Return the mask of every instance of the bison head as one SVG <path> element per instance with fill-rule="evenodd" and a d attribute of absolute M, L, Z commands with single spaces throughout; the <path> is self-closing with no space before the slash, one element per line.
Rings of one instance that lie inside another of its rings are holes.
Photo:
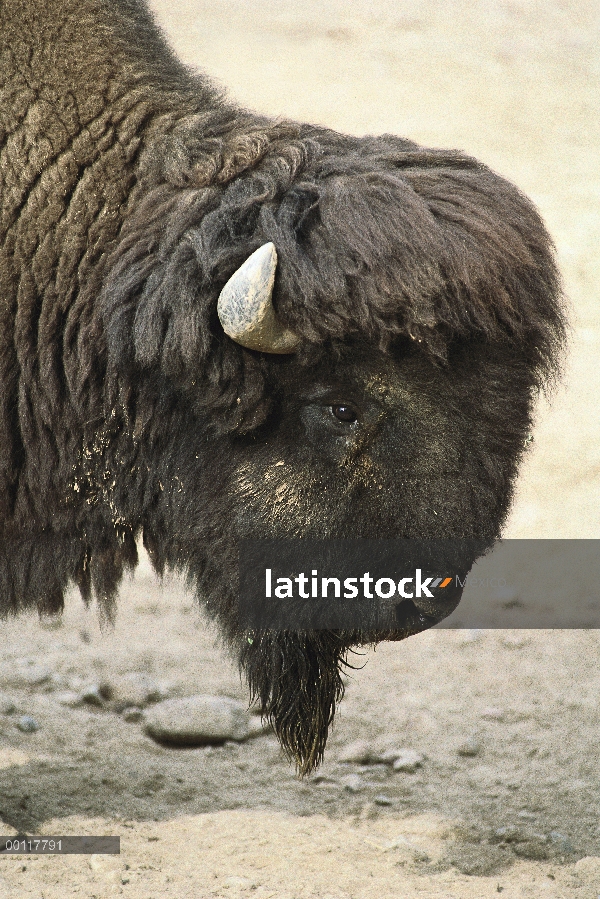
<path fill-rule="evenodd" d="M 185 570 L 204 606 L 217 618 L 264 710 L 303 773 L 319 763 L 335 707 L 343 692 L 340 671 L 351 646 L 404 637 L 423 627 L 411 618 L 396 632 L 262 632 L 249 639 L 238 619 L 237 541 L 245 537 L 496 538 L 507 513 L 516 471 L 530 427 L 533 396 L 553 370 L 564 327 L 550 240 L 534 208 L 513 186 L 462 154 L 424 150 L 393 138 L 344 138 L 325 131 L 300 127 L 257 129 L 255 158 L 235 152 L 235 138 L 218 150 L 189 140 L 195 124 L 187 124 L 185 166 L 181 136 L 147 154 L 120 238 L 104 272 L 100 306 L 107 351 L 106 408 L 109 433 L 89 472 L 88 483 L 101 482 L 106 507 L 134 533 L 139 529 L 158 572 L 166 565 Z M 429 622 L 449 612 L 441 607 L 430 613 Z M 258 268 L 244 265 L 258 249 Z"/>

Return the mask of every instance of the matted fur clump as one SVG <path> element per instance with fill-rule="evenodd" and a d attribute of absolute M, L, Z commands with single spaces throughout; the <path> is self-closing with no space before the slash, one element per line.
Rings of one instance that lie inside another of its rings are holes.
<path fill-rule="evenodd" d="M 137 565 L 136 542 L 141 536 L 157 571 L 180 569 L 221 632 L 284 746 L 304 773 L 318 765 L 343 688 L 340 672 L 352 645 L 406 637 L 427 625 L 416 606 L 392 632 L 248 633 L 239 618 L 237 548 L 240 538 L 270 537 L 497 538 L 507 514 L 537 392 L 556 371 L 566 326 L 551 240 L 531 202 L 508 182 L 462 153 L 427 149 L 393 136 L 355 138 L 306 124 L 274 121 L 239 108 L 173 56 L 142 0 L 3 0 L 0 17 L 0 612 L 58 613 L 70 583 L 111 617 L 123 572 Z M 219 291 L 253 251 L 271 241 L 278 259 L 272 300 L 278 319 L 301 339 L 299 351 L 283 356 L 245 349 L 225 334 L 216 313 Z M 426 610 L 429 624 L 451 611 L 442 605 Z"/>

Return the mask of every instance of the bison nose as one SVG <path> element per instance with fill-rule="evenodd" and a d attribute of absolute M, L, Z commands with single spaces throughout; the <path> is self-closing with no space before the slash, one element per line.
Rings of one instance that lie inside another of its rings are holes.
<path fill-rule="evenodd" d="M 406 599 L 396 604 L 394 609 L 395 625 L 401 629 L 421 630 L 430 627 L 443 617 L 443 614 L 437 615 L 430 610 L 426 611 L 417 607 L 417 605 L 410 599 Z"/>
<path fill-rule="evenodd" d="M 462 588 L 453 588 L 444 593 L 443 598 L 435 599 L 420 599 L 415 602 L 413 599 L 405 599 L 395 604 L 394 611 L 396 625 L 400 628 L 414 628 L 420 630 L 430 627 L 447 617 L 458 606 L 462 593 Z"/>

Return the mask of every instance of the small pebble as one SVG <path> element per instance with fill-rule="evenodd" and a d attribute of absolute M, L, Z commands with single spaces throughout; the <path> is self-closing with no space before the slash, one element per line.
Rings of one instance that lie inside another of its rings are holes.
<path fill-rule="evenodd" d="M 52 673 L 46 666 L 34 664 L 25 666 L 19 671 L 17 677 L 20 682 L 28 686 L 38 686 L 47 682 L 51 679 Z"/>
<path fill-rule="evenodd" d="M 376 805 L 383 806 L 390 806 L 394 804 L 394 800 L 386 795 L 380 794 L 375 796 L 373 801 Z"/>
<path fill-rule="evenodd" d="M 363 789 L 364 784 L 359 774 L 350 774 L 340 778 L 340 783 L 348 793 L 356 793 Z"/>
<path fill-rule="evenodd" d="M 479 741 L 476 737 L 470 737 L 457 747 L 457 752 L 460 756 L 467 757 L 474 757 L 479 755 L 481 751 L 481 745 Z"/>
<path fill-rule="evenodd" d="M 143 708 L 150 704 L 162 702 L 168 698 L 169 690 L 165 685 L 161 684 L 148 674 L 144 672 L 130 672 L 114 679 L 110 686 L 111 697 L 115 710 L 119 712 L 128 707 L 134 706 Z"/>
<path fill-rule="evenodd" d="M 54 698 L 62 705 L 75 708 L 81 705 L 82 701 L 80 695 L 74 691 L 68 690 L 55 694 Z"/>
<path fill-rule="evenodd" d="M 370 743 L 364 740 L 358 740 L 347 745 L 342 751 L 340 755 L 340 761 L 357 764 L 366 764 L 379 758 L 373 749 Z"/>
<path fill-rule="evenodd" d="M 20 717 L 17 723 L 18 729 L 24 733 L 31 733 L 35 732 L 39 730 L 39 726 L 37 722 L 33 717 L 28 715 L 25 715 Z"/>
<path fill-rule="evenodd" d="M 104 706 L 104 699 L 102 695 L 101 689 L 98 684 L 91 684 L 80 691 L 79 696 L 82 703 L 102 707 Z"/>
<path fill-rule="evenodd" d="M 397 757 L 393 763 L 393 770 L 398 772 L 413 773 L 422 766 L 425 757 L 420 753 L 410 749 L 406 749 Z"/>
<path fill-rule="evenodd" d="M 400 757 L 405 750 L 398 748 L 391 748 L 386 750 L 379 754 L 378 760 L 382 763 L 387 765 L 392 766 L 396 759 Z"/>
<path fill-rule="evenodd" d="M 484 709 L 481 713 L 481 717 L 487 720 L 498 721 L 503 721 L 505 717 L 505 709 L 498 707 L 489 707 Z"/>
<path fill-rule="evenodd" d="M 16 709 L 16 705 L 14 701 L 8 696 L 4 694 L 0 694 L 0 714 L 5 715 L 9 715 L 13 713 Z"/>
<path fill-rule="evenodd" d="M 396 760 L 409 754 L 413 753 L 413 750 L 402 747 L 393 747 L 395 748 L 390 748 L 379 754 L 377 761 L 382 764 L 392 766 Z M 424 756 L 420 758 L 423 760 Z"/>
<path fill-rule="evenodd" d="M 549 840 L 554 850 L 564 854 L 571 853 L 575 851 L 573 846 L 567 837 L 558 831 L 551 831 L 549 835 Z"/>

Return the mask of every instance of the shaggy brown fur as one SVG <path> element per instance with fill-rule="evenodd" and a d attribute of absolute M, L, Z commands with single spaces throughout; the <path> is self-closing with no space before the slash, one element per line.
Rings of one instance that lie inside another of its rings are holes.
<path fill-rule="evenodd" d="M 0 608 L 5 614 L 36 605 L 43 613 L 61 610 L 64 590 L 74 580 L 86 600 L 94 593 L 109 615 L 123 570 L 137 563 L 135 540 L 141 532 L 158 572 L 166 565 L 183 568 L 230 643 L 280 737 L 305 772 L 319 762 L 341 688 L 339 669 L 350 646 L 390 634 L 264 634 L 249 644 L 236 617 L 236 540 L 242 536 L 496 537 L 506 514 L 536 391 L 553 372 L 565 331 L 551 242 L 533 206 L 517 189 L 476 161 L 456 152 L 424 149 L 393 136 L 354 138 L 305 124 L 277 122 L 248 113 L 223 98 L 205 78 L 190 73 L 174 58 L 141 0 L 5 0 L 0 7 L 0 199 Z M 305 339 L 295 357 L 277 358 L 245 350 L 222 334 L 215 304 L 223 284 L 254 249 L 273 240 L 279 255 L 274 302 L 281 320 Z M 355 429 L 340 429 L 330 414 L 332 403 L 351 399 L 359 413 Z"/>

